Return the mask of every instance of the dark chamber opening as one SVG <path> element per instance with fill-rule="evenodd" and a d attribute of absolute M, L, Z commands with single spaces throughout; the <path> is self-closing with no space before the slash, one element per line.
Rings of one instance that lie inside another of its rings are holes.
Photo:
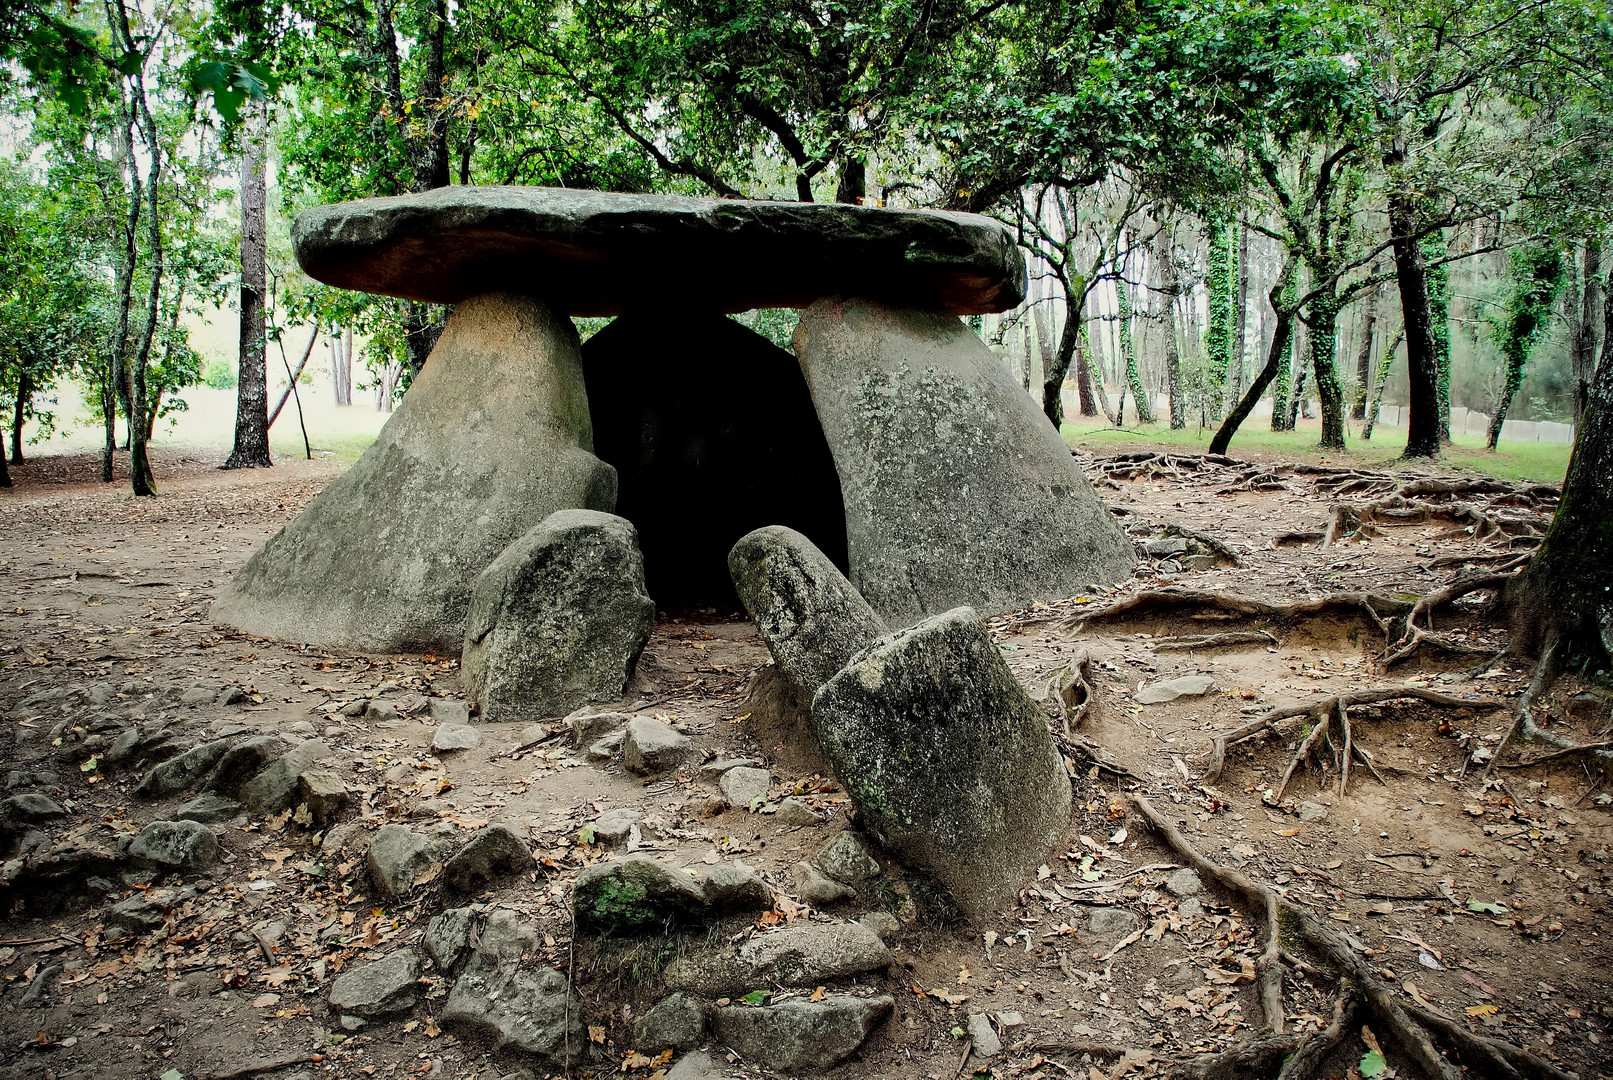
<path fill-rule="evenodd" d="M 581 351 L 597 456 L 617 468 L 619 476 L 618 514 L 635 523 L 645 561 L 648 590 L 659 608 L 736 606 L 738 601 L 727 571 L 727 553 L 740 536 L 763 525 L 785 525 L 804 533 L 845 573 L 848 563 L 844 510 L 838 476 L 796 357 L 751 330 L 719 314 L 656 311 L 626 313 L 585 342 Z"/>

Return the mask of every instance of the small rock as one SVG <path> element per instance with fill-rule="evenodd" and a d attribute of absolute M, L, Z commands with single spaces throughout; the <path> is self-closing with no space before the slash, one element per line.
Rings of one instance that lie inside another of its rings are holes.
<path fill-rule="evenodd" d="M 206 789 L 237 798 L 243 785 L 266 769 L 289 748 L 278 735 L 259 735 L 235 744 L 220 757 L 204 785 Z"/>
<path fill-rule="evenodd" d="M 767 910 L 773 907 L 772 892 L 758 872 L 743 863 L 718 864 L 706 873 L 700 884 L 706 901 L 714 911 L 736 911 Z"/>
<path fill-rule="evenodd" d="M 211 771 L 230 748 L 232 739 L 215 739 L 200 744 L 152 768 L 135 790 L 136 797 L 153 799 L 165 797 L 188 789 Z"/>
<path fill-rule="evenodd" d="M 540 723 L 527 725 L 522 731 L 515 749 L 530 747 L 543 741 L 551 736 L 546 726 Z"/>
<path fill-rule="evenodd" d="M 705 1008 L 698 1000 L 680 992 L 671 994 L 645 1012 L 635 1026 L 635 1047 L 643 1053 L 652 1054 L 666 1049 L 687 1050 L 697 1046 L 703 1037 L 705 1028 Z"/>
<path fill-rule="evenodd" d="M 655 775 L 673 769 L 687 757 L 690 747 L 688 738 L 664 722 L 648 717 L 637 717 L 626 726 L 626 735 L 623 747 L 624 764 L 628 770 L 640 775 Z"/>
<path fill-rule="evenodd" d="M 242 786 L 240 796 L 242 801 L 255 816 L 265 816 L 289 808 L 296 792 L 300 774 L 331 754 L 330 748 L 320 740 L 309 740 L 300 744 Z"/>
<path fill-rule="evenodd" d="M 412 890 L 418 878 L 438 865 L 433 843 L 426 837 L 415 833 L 401 825 L 392 824 L 381 827 L 370 841 L 367 857 L 369 875 L 382 897 L 388 899 L 400 897 Z"/>
<path fill-rule="evenodd" d="M 564 721 L 572 731 L 571 739 L 573 747 L 586 747 L 615 732 L 621 731 L 635 717 L 631 714 L 622 712 L 599 712 L 587 706 L 566 716 Z"/>
<path fill-rule="evenodd" d="M 413 949 L 403 948 L 378 961 L 354 968 L 338 976 L 331 985 L 329 1003 L 333 1011 L 366 1019 L 374 1019 L 408 1011 L 419 1001 L 421 994 L 419 957 Z"/>
<path fill-rule="evenodd" d="M 708 782 L 718 782 L 724 773 L 732 769 L 740 767 L 759 767 L 762 763 L 753 758 L 717 758 L 702 764 L 699 768 L 699 772 L 702 779 Z"/>
<path fill-rule="evenodd" d="M 632 808 L 619 808 L 600 815 L 589 827 L 593 833 L 595 843 L 611 846 L 621 846 L 626 844 L 634 827 L 639 827 L 641 837 L 645 831 L 643 812 Z"/>
<path fill-rule="evenodd" d="M 53 788 L 61 782 L 60 773 L 48 770 L 12 770 L 7 773 L 6 788 L 10 792 L 23 788 Z"/>
<path fill-rule="evenodd" d="M 991 1024 L 989 1017 L 982 1013 L 973 1013 L 968 1017 L 966 1029 L 973 1044 L 973 1051 L 984 1058 L 992 1058 L 1002 1051 L 1001 1041 Z"/>
<path fill-rule="evenodd" d="M 730 805 L 742 809 L 750 808 L 760 800 L 764 802 L 773 782 L 769 770 L 743 766 L 739 766 L 727 770 L 720 775 L 719 788 Z"/>
<path fill-rule="evenodd" d="M 704 892 L 688 875 L 644 855 L 630 855 L 624 858 L 590 866 L 579 875 L 573 891 L 573 909 L 580 927 L 607 932 L 632 932 L 670 923 L 687 921 L 704 915 L 707 906 Z"/>
<path fill-rule="evenodd" d="M 314 822 L 322 827 L 333 821 L 347 805 L 349 797 L 344 781 L 333 771 L 321 769 L 310 769 L 301 773 L 298 778 L 298 802 L 307 807 Z"/>
<path fill-rule="evenodd" d="M 1183 676 L 1147 684 L 1134 695 L 1134 699 L 1141 704 L 1154 704 L 1168 702 L 1184 696 L 1201 696 L 1215 688 L 1214 679 L 1208 676 Z"/>
<path fill-rule="evenodd" d="M 286 733 L 303 739 L 312 738 L 318 733 L 313 721 L 301 720 L 288 725 L 285 729 Z"/>
<path fill-rule="evenodd" d="M 495 824 L 480 829 L 444 866 L 444 882 L 449 889 L 463 892 L 478 887 L 481 883 L 532 869 L 531 851 L 525 840 L 509 825 Z"/>
<path fill-rule="evenodd" d="M 523 956 L 541 941 L 536 929 L 523 925 L 514 912 L 501 908 L 491 914 L 463 974 L 456 981 L 441 1015 L 441 1023 L 462 1037 L 487 1038 L 498 1051 L 518 1051 L 537 1056 L 563 1068 L 582 1054 L 588 1041 L 581 1022 L 582 1010 L 563 973 L 546 964 L 533 968 L 523 966 Z"/>
<path fill-rule="evenodd" d="M 627 733 L 623 730 L 614 732 L 601 738 L 590 744 L 586 752 L 588 760 L 606 763 L 622 753 Z"/>
<path fill-rule="evenodd" d="M 194 821 L 157 821 L 149 824 L 135 836 L 129 847 L 129 854 L 135 859 L 175 869 L 188 870 L 200 869 L 212 864 L 218 857 L 219 845 L 215 836 L 203 825 Z"/>
<path fill-rule="evenodd" d="M 465 700 L 442 698 L 430 698 L 428 707 L 430 719 L 440 726 L 468 726 L 470 722 L 470 706 Z M 454 749 L 468 749 L 474 747 L 454 747 Z"/>
<path fill-rule="evenodd" d="M 772 819 L 782 828 L 809 827 L 821 824 L 823 820 L 809 804 L 799 798 L 787 797 L 781 801 Z"/>
<path fill-rule="evenodd" d="M 702 1051 L 696 1050 L 682 1056 L 666 1074 L 666 1080 L 723 1080 L 724 1075 L 722 1069 L 709 1055 Z"/>
<path fill-rule="evenodd" d="M 469 951 L 469 936 L 475 916 L 473 910 L 468 907 L 449 908 L 429 921 L 423 937 L 423 947 L 439 969 L 446 973 L 451 971 Z"/>
<path fill-rule="evenodd" d="M 1177 909 L 1179 916 L 1183 918 L 1194 918 L 1201 914 L 1203 910 L 1202 903 L 1198 897 L 1190 896 L 1180 902 Z"/>
<path fill-rule="evenodd" d="M 366 1027 L 368 1022 L 361 1017 L 349 1014 L 343 1014 L 338 1021 L 340 1027 L 346 1032 L 355 1033 Z"/>
<path fill-rule="evenodd" d="M 1198 895 L 1203 890 L 1203 884 L 1197 873 L 1189 868 L 1183 868 L 1171 874 L 1164 883 L 1166 890 L 1173 895 L 1182 898 Z"/>
<path fill-rule="evenodd" d="M 1189 551 L 1189 544 L 1186 539 L 1178 537 L 1164 537 L 1150 540 L 1143 547 L 1150 557 L 1159 558 L 1181 555 Z"/>
<path fill-rule="evenodd" d="M 367 834 L 360 822 L 350 822 L 332 827 L 326 832 L 321 841 L 320 849 L 321 855 L 330 856 L 344 854 L 350 851 L 358 851 Z M 368 847 L 367 842 L 361 846 Z"/>
<path fill-rule="evenodd" d="M 739 1005 L 716 1008 L 711 1019 L 717 1039 L 750 1060 L 780 1072 L 828 1068 L 855 1053 L 878 1023 L 893 1010 L 894 1000 L 888 995 L 866 998 L 835 994 L 815 1003 L 799 996 L 775 1005 L 756 1007 Z"/>
<path fill-rule="evenodd" d="M 1321 820 L 1326 818 L 1328 813 L 1326 807 L 1319 803 L 1312 801 L 1305 801 L 1300 803 L 1299 810 L 1300 821 L 1307 823 Z"/>
<path fill-rule="evenodd" d="M 884 911 L 871 911 L 860 917 L 857 922 L 873 931 L 883 942 L 888 944 L 900 930 L 900 921 L 891 913 Z"/>
<path fill-rule="evenodd" d="M 213 702 L 217 699 L 217 691 L 207 687 L 199 686 L 193 686 L 182 692 L 179 701 L 183 705 L 192 707 Z"/>
<path fill-rule="evenodd" d="M 447 723 L 438 727 L 431 744 L 433 750 L 439 753 L 477 749 L 481 744 L 481 734 L 476 728 L 464 723 Z"/>
<path fill-rule="evenodd" d="M 363 712 L 364 719 L 370 723 L 394 723 L 398 720 L 399 712 L 396 705 L 392 702 L 382 699 L 375 699 L 368 702 Z"/>
<path fill-rule="evenodd" d="M 216 699 L 216 703 L 221 706 L 232 706 L 250 700 L 250 696 L 246 690 L 240 686 L 231 684 L 225 686 L 220 690 Z"/>
<path fill-rule="evenodd" d="M 63 807 L 54 800 L 44 795 L 35 793 L 26 793 L 8 797 L 0 803 L 0 817 L 28 823 L 42 823 L 65 817 L 67 813 Z"/>
<path fill-rule="evenodd" d="M 235 799 L 209 790 L 179 808 L 175 813 L 175 819 L 192 821 L 204 824 L 216 824 L 230 821 L 245 812 L 243 805 Z"/>
<path fill-rule="evenodd" d="M 855 891 L 847 885 L 829 878 L 808 863 L 798 862 L 792 869 L 792 879 L 798 899 L 810 906 L 820 908 L 855 896 Z"/>
<path fill-rule="evenodd" d="M 850 831 L 842 831 L 829 841 L 817 858 L 817 863 L 829 877 L 841 882 L 858 883 L 869 880 L 881 872 L 880 865 L 868 852 L 860 839 Z"/>
<path fill-rule="evenodd" d="M 759 986 L 814 987 L 840 978 L 883 969 L 890 964 L 891 955 L 874 931 L 857 923 L 814 924 L 806 923 L 751 938 L 740 945 L 681 957 L 668 967 L 663 976 L 669 989 L 686 991 L 712 997 L 741 993 Z"/>
<path fill-rule="evenodd" d="M 1140 917 L 1126 909 L 1115 907 L 1099 907 L 1092 910 L 1088 922 L 1088 929 L 1096 937 L 1106 940 L 1115 940 L 1125 936 L 1140 928 L 1142 924 Z"/>
<path fill-rule="evenodd" d="M 1215 555 L 1201 554 L 1191 554 L 1179 559 L 1182 569 L 1195 572 L 1216 569 L 1221 562 Z"/>
<path fill-rule="evenodd" d="M 104 921 L 109 926 L 117 926 L 136 934 L 143 934 L 160 928 L 166 924 L 166 912 L 176 898 L 176 894 L 168 890 L 155 890 L 148 893 L 138 893 L 114 905 L 108 912 Z"/>

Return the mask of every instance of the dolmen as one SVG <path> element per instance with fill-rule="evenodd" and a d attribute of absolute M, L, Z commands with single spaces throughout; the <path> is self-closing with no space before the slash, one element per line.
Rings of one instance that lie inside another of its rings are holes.
<path fill-rule="evenodd" d="M 619 633 L 555 631 L 544 655 L 577 657 L 590 640 L 608 641 L 609 662 L 572 661 L 582 675 L 533 674 L 559 707 L 620 697 L 653 606 L 733 602 L 726 557 L 738 538 L 764 525 L 799 530 L 846 576 L 884 625 L 907 627 L 965 606 L 984 617 L 1126 577 L 1133 549 L 1028 395 L 960 317 L 1009 309 L 1024 299 L 1027 271 L 1011 235 L 995 221 L 975 215 L 841 205 L 699 199 L 517 187 L 449 187 L 425 193 L 318 207 L 297 217 L 294 252 L 309 276 L 338 287 L 454 306 L 444 331 L 396 412 L 361 459 L 264 544 L 219 595 L 213 617 L 256 636 L 359 651 L 459 653 L 476 596 L 476 631 L 486 648 L 521 653 L 497 620 L 540 617 L 507 590 L 553 580 L 561 564 L 622 576 L 594 617 L 629 619 Z M 760 307 L 803 308 L 790 353 L 725 316 Z M 572 317 L 614 316 L 584 343 Z M 522 693 L 491 674 L 494 696 L 515 702 Z M 642 550 L 642 565 L 620 549 L 632 542 Z"/>

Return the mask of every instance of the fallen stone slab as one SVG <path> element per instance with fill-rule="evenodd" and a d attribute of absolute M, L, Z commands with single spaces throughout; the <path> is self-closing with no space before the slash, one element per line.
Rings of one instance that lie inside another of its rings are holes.
<path fill-rule="evenodd" d="M 622 750 L 625 767 L 631 772 L 645 776 L 655 775 L 666 772 L 676 767 L 686 759 L 690 751 L 690 739 L 667 724 L 651 717 L 636 717 L 627 725 Z"/>
<path fill-rule="evenodd" d="M 883 621 L 828 557 L 803 535 L 786 527 L 768 526 L 744 535 L 732 548 L 727 561 L 737 593 L 782 674 L 803 703 L 809 704 L 817 690 L 855 654 L 889 631 Z"/>
<path fill-rule="evenodd" d="M 845 506 L 851 582 L 876 613 L 895 627 L 966 604 L 990 616 L 1128 577 L 1136 558 L 1132 544 L 1095 492 L 1060 437 L 1000 361 L 968 326 L 947 315 L 856 300 L 822 300 L 804 312 L 793 340 L 840 477 Z"/>
<path fill-rule="evenodd" d="M 135 796 L 150 799 L 161 798 L 187 790 L 199 781 L 214 768 L 230 747 L 234 740 L 226 738 L 203 742 L 181 754 L 153 767 L 135 789 Z"/>
<path fill-rule="evenodd" d="M 632 808 L 620 808 L 606 812 L 594 820 L 588 827 L 593 832 L 593 842 L 608 846 L 622 846 L 628 842 L 634 829 L 638 829 L 641 838 L 646 835 L 647 827 L 644 823 L 644 815 L 642 811 Z"/>
<path fill-rule="evenodd" d="M 277 813 L 290 807 L 297 792 L 301 774 L 331 754 L 330 746 L 317 739 L 310 739 L 299 744 L 240 787 L 240 799 L 253 815 L 262 816 Z"/>
<path fill-rule="evenodd" d="M 376 831 L 370 841 L 366 858 L 367 869 L 372 882 L 383 898 L 392 899 L 405 895 L 415 887 L 418 879 L 436 869 L 441 862 L 437 849 L 431 838 L 413 832 L 404 825 L 388 824 Z"/>
<path fill-rule="evenodd" d="M 759 1006 L 732 1005 L 713 1009 L 712 1026 L 716 1038 L 748 1060 L 778 1071 L 829 1068 L 854 1054 L 881 1021 L 893 1011 L 894 999 L 887 995 L 868 997 L 836 994 L 815 1002 L 801 997 L 791 998 L 777 1005 Z"/>
<path fill-rule="evenodd" d="M 539 959 L 528 963 L 527 956 L 540 941 L 540 935 L 520 922 L 514 912 L 501 908 L 490 915 L 476 948 L 449 995 L 439 1021 L 457 1036 L 491 1041 L 496 1051 L 525 1053 L 562 1068 L 581 1058 L 588 1043 L 581 1019 L 582 1006 L 570 988 L 566 975 Z"/>
<path fill-rule="evenodd" d="M 179 808 L 174 815 L 177 820 L 187 820 L 207 824 L 215 824 L 230 821 L 246 812 L 244 806 L 238 801 L 216 792 L 209 791 L 203 793 Z"/>
<path fill-rule="evenodd" d="M 291 232 L 297 261 L 312 278 L 334 286 L 450 305 L 495 289 L 548 297 L 570 315 L 614 315 L 652 294 L 660 306 L 732 313 L 760 307 L 802 307 L 823 296 L 866 295 L 960 315 L 1007 310 L 1023 300 L 1027 279 L 1024 259 L 1007 229 L 989 218 L 969 214 L 784 201 L 751 201 L 545 188 L 452 186 L 417 194 L 325 205 L 300 213 Z"/>
<path fill-rule="evenodd" d="M 457 653 L 463 644 L 466 611 L 475 577 L 516 539 L 557 510 L 579 507 L 609 511 L 615 504 L 615 471 L 592 455 L 591 428 L 576 329 L 565 316 L 528 297 L 484 294 L 458 306 L 402 404 L 358 462 L 324 488 L 295 519 L 261 547 L 221 592 L 212 612 L 214 620 L 280 640 L 370 651 Z"/>
<path fill-rule="evenodd" d="M 339 975 L 332 983 L 329 995 L 329 1005 L 333 1012 L 369 1019 L 376 1019 L 410 1011 L 420 1000 L 422 989 L 419 979 L 421 974 L 419 957 L 413 948 L 400 949 L 377 961 L 356 967 Z"/>
<path fill-rule="evenodd" d="M 471 890 L 501 877 L 530 871 L 532 867 L 531 851 L 525 840 L 509 825 L 494 824 L 482 828 L 456 853 L 445 864 L 443 873 L 444 883 L 450 890 L 462 892 Z"/>
<path fill-rule="evenodd" d="M 476 728 L 468 724 L 449 723 L 440 725 L 434 734 L 431 745 L 434 752 L 443 753 L 477 749 L 481 744 L 481 734 Z"/>
<path fill-rule="evenodd" d="M 295 802 L 306 807 L 313 822 L 321 827 L 334 821 L 346 807 L 349 800 L 349 794 L 345 783 L 337 773 L 326 769 L 306 769 L 299 774 Z"/>
<path fill-rule="evenodd" d="M 564 720 L 571 732 L 571 743 L 573 747 L 586 747 L 608 735 L 621 730 L 634 718 L 633 714 L 613 711 L 597 711 L 590 707 L 584 707 L 567 715 Z"/>
<path fill-rule="evenodd" d="M 248 738 L 230 747 L 219 759 L 203 785 L 207 790 L 233 797 L 239 796 L 243 785 L 266 769 L 291 747 L 277 735 L 261 735 Z"/>
<path fill-rule="evenodd" d="M 801 924 L 751 938 L 739 946 L 682 956 L 666 969 L 663 976 L 669 989 L 686 991 L 713 998 L 767 986 L 814 987 L 836 979 L 884 969 L 891 961 L 889 950 L 874 932 L 857 923 Z"/>
<path fill-rule="evenodd" d="M 983 1058 L 992 1058 L 1002 1051 L 1002 1043 L 988 1016 L 983 1013 L 971 1013 L 968 1018 L 966 1029 L 973 1042 L 973 1050 Z"/>
<path fill-rule="evenodd" d="M 573 890 L 573 908 L 579 927 L 586 930 L 618 933 L 639 931 L 703 918 L 707 910 L 706 897 L 699 885 L 688 875 L 644 855 L 630 855 L 623 858 L 590 866 L 579 875 Z"/>
<path fill-rule="evenodd" d="M 1141 704 L 1156 704 L 1171 701 L 1184 696 L 1201 696 L 1215 688 L 1214 678 L 1206 676 L 1184 676 L 1148 683 L 1135 693 L 1134 700 Z"/>
<path fill-rule="evenodd" d="M 166 868 L 181 870 L 197 870 L 209 866 L 217 860 L 220 849 L 217 839 L 207 827 L 195 821 L 156 821 L 145 826 L 133 839 L 129 848 L 129 855 L 136 860 Z"/>
<path fill-rule="evenodd" d="M 985 918 L 1013 896 L 1069 830 L 1071 786 L 1042 711 L 1016 679 L 974 611 L 961 608 L 891 635 L 863 652 L 819 691 L 812 708 L 823 748 L 858 809 L 868 834 L 902 863 L 936 882 L 969 916 Z"/>
<path fill-rule="evenodd" d="M 645 588 L 643 563 L 633 525 L 623 518 L 590 510 L 564 510 L 554 513 L 510 544 L 475 578 L 466 619 L 461 668 L 466 693 L 477 702 L 482 722 L 529 722 L 572 712 L 577 706 L 620 699 L 654 623 L 655 605 Z"/>
<path fill-rule="evenodd" d="M 798 862 L 792 869 L 792 880 L 798 897 L 803 903 L 819 908 L 852 898 L 856 891 L 844 883 L 829 878 L 815 867 L 805 862 Z"/>
<path fill-rule="evenodd" d="M 469 937 L 475 918 L 475 912 L 469 907 L 458 907 L 448 909 L 434 917 L 428 923 L 422 941 L 422 947 L 441 971 L 450 972 L 470 952 Z"/>

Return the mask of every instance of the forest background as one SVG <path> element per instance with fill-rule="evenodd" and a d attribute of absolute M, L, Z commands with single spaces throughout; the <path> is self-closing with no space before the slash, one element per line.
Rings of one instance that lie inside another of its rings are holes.
<path fill-rule="evenodd" d="M 1437 456 L 1448 444 L 1451 407 L 1486 413 L 1491 447 L 1507 418 L 1575 423 L 1610 337 L 1604 284 L 1613 164 L 1613 30 L 1605 4 L 1583 2 L 1242 3 L 1231 0 L 814 2 L 407 0 L 21 1 L 0 13 L 0 147 L 0 390 L 10 461 L 66 423 L 101 427 L 104 479 L 126 445 L 135 492 L 155 491 L 144 443 L 184 407 L 184 388 L 204 383 L 237 396 L 232 466 L 269 465 L 269 416 L 287 405 L 283 385 L 328 374 L 327 400 L 350 406 L 355 382 L 387 411 L 425 361 L 447 312 L 429 305 L 332 290 L 300 275 L 289 253 L 288 221 L 307 205 L 463 184 L 516 184 L 927 207 L 994 214 L 1017 234 L 1031 261 L 1031 293 L 1020 309 L 974 322 L 1055 422 L 1215 431 L 1211 449 L 1226 450 L 1238 428 L 1285 430 L 1314 409 L 1324 449 L 1370 436 L 1382 402 L 1402 404 L 1407 456 Z M 763 310 L 739 318 L 784 344 L 794 316 Z"/>

